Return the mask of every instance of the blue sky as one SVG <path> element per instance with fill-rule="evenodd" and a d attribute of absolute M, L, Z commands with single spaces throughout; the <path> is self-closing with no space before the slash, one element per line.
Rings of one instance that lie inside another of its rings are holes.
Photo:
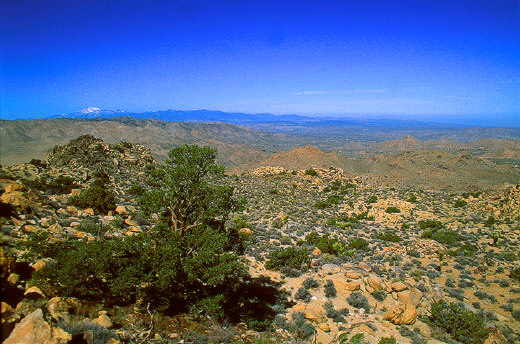
<path fill-rule="evenodd" d="M 18 0 L 0 2 L 0 37 L 2 92 L 2 118 L 39 117 L 71 112 L 91 106 L 107 109 L 124 109 L 128 111 L 208 109 L 254 113 L 339 115 L 344 114 L 391 114 L 414 117 L 486 116 L 516 121 L 520 115 L 520 26 L 519 1 L 490 0 L 336 1 L 128 1 L 53 1 Z"/>

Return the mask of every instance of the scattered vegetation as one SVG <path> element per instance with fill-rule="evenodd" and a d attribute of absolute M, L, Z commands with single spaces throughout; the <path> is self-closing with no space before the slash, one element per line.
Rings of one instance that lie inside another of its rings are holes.
<path fill-rule="evenodd" d="M 305 248 L 297 249 L 293 247 L 289 247 L 287 248 L 278 248 L 274 251 L 269 254 L 268 259 L 265 264 L 265 268 L 273 270 L 277 270 L 281 267 L 286 266 L 291 267 L 299 270 L 302 266 L 310 261 L 309 253 Z"/>
<path fill-rule="evenodd" d="M 80 208 L 92 208 L 102 213 L 106 213 L 109 211 L 115 210 L 116 206 L 115 201 L 115 196 L 113 192 L 108 189 L 108 179 L 102 177 L 97 179 L 86 189 L 82 190 L 78 196 L 72 196 L 69 200 L 70 204 Z"/>
<path fill-rule="evenodd" d="M 454 339 L 463 343 L 482 343 L 487 336 L 488 330 L 485 325 L 484 319 L 479 315 L 470 311 L 466 310 L 454 302 L 449 304 L 442 300 L 432 304 L 431 309 L 430 321 L 434 325 L 438 327 L 450 335 Z"/>
<path fill-rule="evenodd" d="M 385 210 L 385 212 L 390 214 L 395 213 L 399 213 L 401 212 L 400 209 L 394 206 L 390 206 L 392 207 L 387 207 Z"/>
<path fill-rule="evenodd" d="M 400 236 L 390 231 L 384 231 L 386 232 L 378 233 L 376 236 L 376 238 L 382 240 L 390 242 L 397 242 L 401 241 L 401 240 Z"/>

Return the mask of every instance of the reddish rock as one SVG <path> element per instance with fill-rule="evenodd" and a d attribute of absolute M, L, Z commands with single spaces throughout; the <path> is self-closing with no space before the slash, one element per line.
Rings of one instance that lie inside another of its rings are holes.
<path fill-rule="evenodd" d="M 38 309 L 27 316 L 18 324 L 17 324 L 12 332 L 4 342 L 4 344 L 67 344 L 72 339 L 71 335 L 60 328 L 56 327 L 52 327 L 44 320 L 42 310 Z"/>
<path fill-rule="evenodd" d="M 401 282 L 396 282 L 391 285 L 392 290 L 398 292 L 402 291 L 408 288 L 407 285 Z"/>

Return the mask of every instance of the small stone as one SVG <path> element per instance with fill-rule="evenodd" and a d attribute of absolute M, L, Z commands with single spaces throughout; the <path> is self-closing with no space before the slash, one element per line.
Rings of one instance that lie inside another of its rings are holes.
<path fill-rule="evenodd" d="M 330 328 L 328 324 L 326 323 L 321 323 L 317 326 L 324 332 L 330 332 Z"/>
<path fill-rule="evenodd" d="M 360 268 L 367 272 L 370 272 L 372 270 L 370 266 L 367 264 L 363 262 L 361 262 L 358 264 L 359 268 Z"/>
<path fill-rule="evenodd" d="M 95 212 L 94 213 L 94 209 L 90 208 L 86 208 L 88 209 L 84 209 L 83 212 L 84 213 L 86 213 L 90 215 L 94 216 Z"/>
<path fill-rule="evenodd" d="M 247 235 L 252 235 L 253 233 L 251 229 L 247 228 L 241 228 L 240 230 L 239 228 L 239 233 L 241 233 Z"/>
<path fill-rule="evenodd" d="M 38 261 L 33 264 L 32 263 L 32 268 L 33 268 L 35 272 L 37 272 L 44 268 L 47 264 L 45 260 L 38 260 Z"/>
<path fill-rule="evenodd" d="M 40 227 L 33 225 L 26 224 L 24 227 L 24 230 L 31 233 L 35 233 L 40 231 L 41 229 Z"/>
<path fill-rule="evenodd" d="M 315 247 L 312 253 L 312 255 L 317 256 L 322 254 L 322 251 L 317 247 Z"/>
<path fill-rule="evenodd" d="M 116 213 L 122 215 L 127 215 L 128 213 L 128 211 L 126 207 L 122 205 L 118 205 L 115 210 Z"/>
<path fill-rule="evenodd" d="M 138 223 L 133 220 L 129 219 L 127 219 L 123 222 L 129 226 L 138 226 Z"/>
<path fill-rule="evenodd" d="M 357 328 L 361 331 L 364 332 L 373 336 L 375 336 L 375 332 L 367 325 L 366 324 L 362 324 Z"/>
<path fill-rule="evenodd" d="M 346 273 L 346 277 L 352 279 L 358 279 L 362 277 L 362 274 L 358 272 L 353 271 L 349 271 Z"/>

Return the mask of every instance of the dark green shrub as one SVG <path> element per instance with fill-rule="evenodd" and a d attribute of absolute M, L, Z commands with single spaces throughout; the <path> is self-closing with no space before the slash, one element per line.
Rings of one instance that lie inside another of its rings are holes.
<path fill-rule="evenodd" d="M 460 252 L 465 256 L 473 256 L 478 250 L 477 246 L 469 243 L 466 243 L 462 245 L 458 250 Z"/>
<path fill-rule="evenodd" d="M 100 186 L 96 185 L 91 185 L 89 188 L 85 189 L 77 196 L 73 196 L 68 200 L 71 204 L 80 208 L 92 208 L 97 210 L 103 213 L 107 213 L 108 211 L 115 210 L 116 206 L 115 201 L 115 195 L 110 191 Z"/>
<path fill-rule="evenodd" d="M 467 205 L 467 201 L 463 200 L 464 199 L 459 199 L 454 202 L 454 207 L 465 207 Z"/>
<path fill-rule="evenodd" d="M 336 195 L 332 195 L 327 198 L 326 202 L 330 204 L 338 204 L 339 201 L 344 199 L 343 197 Z"/>
<path fill-rule="evenodd" d="M 317 288 L 319 286 L 317 281 L 313 278 L 311 277 L 309 277 L 305 279 L 302 284 L 305 289 Z"/>
<path fill-rule="evenodd" d="M 347 343 L 352 344 L 365 344 L 364 335 L 363 333 L 358 333 L 351 337 L 350 341 Z"/>
<path fill-rule="evenodd" d="M 370 197 L 367 202 L 370 203 L 376 203 L 378 199 L 377 196 L 374 195 Z"/>
<path fill-rule="evenodd" d="M 414 195 L 410 195 L 407 200 L 407 202 L 414 203 L 418 202 L 417 201 L 417 197 Z"/>
<path fill-rule="evenodd" d="M 314 205 L 315 208 L 320 209 L 324 209 L 330 206 L 330 203 L 326 202 L 327 201 L 323 201 L 319 200 L 321 201 L 317 201 Z"/>
<path fill-rule="evenodd" d="M 427 219 L 429 220 L 422 220 L 418 221 L 418 224 L 421 229 L 442 229 L 444 226 L 441 221 L 435 220 L 431 220 Z"/>
<path fill-rule="evenodd" d="M 332 280 L 327 280 L 324 287 L 325 297 L 329 298 L 333 298 L 337 296 L 337 291 Z"/>
<path fill-rule="evenodd" d="M 486 227 L 490 227 L 494 225 L 496 222 L 495 218 L 493 216 L 489 216 L 487 220 L 484 222 L 484 226 Z"/>
<path fill-rule="evenodd" d="M 518 267 L 512 270 L 511 271 L 509 275 L 510 278 L 519 282 L 520 282 L 520 267 Z"/>
<path fill-rule="evenodd" d="M 371 293 L 371 294 L 375 299 L 381 302 L 382 302 L 386 299 L 387 293 L 383 290 L 376 290 Z"/>
<path fill-rule="evenodd" d="M 464 239 L 464 237 L 459 233 L 455 231 L 451 230 L 441 230 L 433 234 L 432 239 L 440 243 L 451 245 L 452 245 Z"/>
<path fill-rule="evenodd" d="M 305 175 L 314 176 L 318 176 L 318 175 L 317 171 L 312 168 L 310 168 L 305 171 Z"/>
<path fill-rule="evenodd" d="M 394 233 L 389 231 L 385 231 L 385 232 L 376 234 L 376 238 L 378 239 L 391 242 L 398 242 L 402 239 L 398 235 Z"/>
<path fill-rule="evenodd" d="M 23 184 L 30 188 L 36 189 L 49 194 L 66 194 L 70 193 L 72 189 L 80 187 L 71 177 L 67 176 L 58 176 L 58 177 L 51 179 L 44 177 L 39 177 L 34 180 L 24 180 Z"/>
<path fill-rule="evenodd" d="M 396 344 L 396 339 L 393 337 L 389 338 L 381 338 L 379 342 L 377 343 L 380 344 Z"/>
<path fill-rule="evenodd" d="M 329 238 L 328 233 L 320 236 L 317 232 L 313 231 L 307 235 L 305 239 L 308 243 L 317 247 L 322 253 L 326 253 L 334 255 L 341 256 L 345 254 L 347 250 L 347 245 L 342 241 L 338 239 L 334 238 Z"/>
<path fill-rule="evenodd" d="M 311 294 L 304 288 L 299 288 L 294 297 L 297 300 L 301 300 L 305 302 L 309 302 L 311 299 Z"/>
<path fill-rule="evenodd" d="M 399 208 L 392 206 L 391 207 L 387 207 L 385 210 L 386 213 L 399 213 L 401 212 Z"/>
<path fill-rule="evenodd" d="M 269 194 L 275 195 L 279 193 L 277 189 L 271 189 L 270 191 L 269 189 Z"/>
<path fill-rule="evenodd" d="M 41 168 L 46 168 L 46 163 L 39 159 L 34 159 L 34 158 L 30 160 L 29 164 L 30 164 L 36 167 Z"/>
<path fill-rule="evenodd" d="M 365 250 L 365 251 L 369 249 L 369 245 L 367 241 L 365 239 L 361 238 L 358 237 L 350 241 L 347 247 L 351 249 L 361 250 Z"/>
<path fill-rule="evenodd" d="M 449 304 L 442 300 L 432 304 L 431 309 L 430 321 L 433 325 L 438 327 L 446 332 L 454 339 L 463 343 L 482 343 L 487 336 L 488 332 L 483 318 L 477 314 L 464 309 L 457 304 L 453 303 Z"/>
<path fill-rule="evenodd" d="M 83 223 L 78 226 L 77 229 L 84 232 L 92 234 L 96 236 L 103 236 L 106 232 L 110 230 L 110 226 L 106 226 L 101 223 L 98 224 L 94 223 L 90 223 L 86 222 L 88 223 Z"/>
<path fill-rule="evenodd" d="M 290 330 L 295 333 L 296 337 L 303 340 L 307 339 L 316 333 L 314 326 L 307 321 L 303 312 L 299 312 L 292 315 L 293 320 L 291 325 Z"/>
<path fill-rule="evenodd" d="M 516 310 L 512 312 L 512 315 L 514 319 L 520 322 L 520 310 Z"/>
<path fill-rule="evenodd" d="M 347 299 L 347 301 L 352 307 L 357 308 L 363 308 L 368 311 L 370 309 L 370 305 L 367 298 L 361 293 L 359 292 L 352 292 Z"/>
<path fill-rule="evenodd" d="M 283 266 L 288 266 L 296 269 L 300 269 L 302 265 L 310 261 L 309 252 L 305 249 L 296 249 L 293 247 L 286 248 L 278 248 L 274 251 L 269 254 L 268 259 L 269 259 L 265 264 L 266 269 L 277 270 Z"/>
<path fill-rule="evenodd" d="M 137 196 L 141 196 L 144 194 L 145 190 L 141 185 L 133 185 L 128 191 L 129 194 L 132 195 Z"/>
<path fill-rule="evenodd" d="M 342 314 L 334 308 L 333 304 L 331 301 L 327 301 L 323 306 L 324 309 L 326 313 L 326 317 L 329 318 L 333 319 L 334 322 L 342 322 L 342 323 L 346 322 L 346 321 Z"/>

